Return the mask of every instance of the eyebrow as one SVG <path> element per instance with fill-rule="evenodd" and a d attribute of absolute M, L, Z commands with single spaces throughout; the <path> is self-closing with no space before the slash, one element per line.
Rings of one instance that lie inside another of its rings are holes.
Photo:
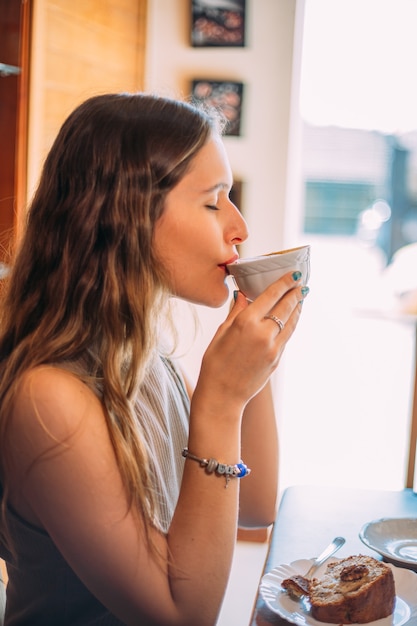
<path fill-rule="evenodd" d="M 221 190 L 227 190 L 231 189 L 231 185 L 230 187 L 229 184 L 222 182 L 223 183 L 219 183 L 207 189 L 203 190 L 203 193 L 210 193 Z"/>

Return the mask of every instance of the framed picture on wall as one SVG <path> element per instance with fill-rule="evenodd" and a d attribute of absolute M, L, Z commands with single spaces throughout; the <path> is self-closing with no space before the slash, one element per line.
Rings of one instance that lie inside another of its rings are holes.
<path fill-rule="evenodd" d="M 244 47 L 245 43 L 245 24 L 246 0 L 191 0 L 191 42 L 193 47 Z"/>
<path fill-rule="evenodd" d="M 197 102 L 201 102 L 221 110 L 227 121 L 225 135 L 239 136 L 241 133 L 241 124 L 243 91 L 243 83 L 234 81 L 218 81 L 203 79 L 196 79 L 192 81 L 192 99 Z"/>

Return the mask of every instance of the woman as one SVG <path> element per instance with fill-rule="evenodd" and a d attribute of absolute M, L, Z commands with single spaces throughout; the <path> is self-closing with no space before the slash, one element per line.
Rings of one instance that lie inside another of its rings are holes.
<path fill-rule="evenodd" d="M 27 229 L 9 279 L 3 305 L 0 344 L 0 482 L 2 486 L 3 520 L 0 554 L 7 562 L 9 575 L 5 624 L 80 625 L 214 626 L 228 580 L 238 524 L 255 527 L 273 522 L 277 487 L 277 440 L 269 379 L 298 320 L 304 296 L 297 271 L 271 285 L 250 307 L 241 293 L 204 355 L 196 388 L 190 401 L 182 375 L 162 349 L 160 324 L 171 296 L 217 308 L 228 299 L 225 265 L 237 258 L 236 246 L 248 237 L 245 221 L 229 199 L 232 177 L 217 118 L 182 102 L 140 94 L 95 96 L 76 109 L 63 126 L 49 154 L 29 213 Z M 283 331 L 265 315 L 276 315 L 286 323 Z M 252 470 L 249 476 L 241 457 Z"/>

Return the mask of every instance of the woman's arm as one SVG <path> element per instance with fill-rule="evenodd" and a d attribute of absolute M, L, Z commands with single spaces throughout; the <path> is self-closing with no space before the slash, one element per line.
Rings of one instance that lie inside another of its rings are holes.
<path fill-rule="evenodd" d="M 240 489 L 239 524 L 242 528 L 265 527 L 270 525 L 275 520 L 278 485 L 279 457 L 279 442 L 271 382 L 269 380 L 264 388 L 253 398 L 249 402 L 244 410 L 241 431 L 241 455 L 247 465 L 251 470 L 251 474 L 244 480 L 240 482 Z M 183 375 L 190 398 L 192 398 L 193 388 L 184 371 Z"/>
<path fill-rule="evenodd" d="M 226 490 L 224 478 L 208 474 L 194 461 L 185 461 L 181 492 L 169 532 L 165 535 L 154 528 L 147 528 L 158 553 L 158 558 L 149 551 L 138 507 L 130 508 L 110 439 L 101 403 L 89 388 L 72 374 L 58 368 L 42 367 L 27 373 L 20 387 L 8 433 L 12 464 L 7 474 L 11 491 L 11 505 L 25 520 L 47 532 L 65 560 L 92 593 L 120 620 L 130 626 L 211 626 L 215 623 L 227 583 L 234 546 L 238 509 L 238 480 L 233 478 Z M 239 412 L 235 406 L 214 420 L 210 412 L 210 402 L 204 402 L 191 421 L 190 448 L 197 454 L 215 456 L 233 463 L 239 454 Z"/>
<path fill-rule="evenodd" d="M 271 383 L 269 380 L 264 388 L 250 400 L 243 412 L 241 435 L 241 457 L 251 470 L 251 474 L 240 482 L 239 526 L 248 528 L 269 526 L 275 520 L 278 483 L 279 455 L 277 425 Z M 193 387 L 186 373 L 182 369 L 182 373 L 190 399 L 193 394 Z"/>
<path fill-rule="evenodd" d="M 239 523 L 241 527 L 264 527 L 269 525 L 275 520 L 278 485 L 279 458 L 277 426 L 270 380 L 266 385 L 248 404 L 245 409 L 242 422 L 242 457 L 251 469 L 251 474 L 240 485 L 240 500 Z"/>

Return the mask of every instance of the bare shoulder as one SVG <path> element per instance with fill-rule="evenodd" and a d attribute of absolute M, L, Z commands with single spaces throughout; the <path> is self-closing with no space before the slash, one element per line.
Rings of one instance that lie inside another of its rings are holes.
<path fill-rule="evenodd" d="M 56 522 L 60 528 L 63 522 L 56 504 L 63 497 L 75 507 L 76 498 L 80 499 L 80 484 L 84 481 L 89 494 L 111 474 L 118 486 L 120 482 L 114 460 L 114 454 L 102 405 L 91 389 L 77 376 L 63 369 L 52 366 L 41 366 L 26 372 L 18 382 L 10 415 L 9 425 L 6 431 L 6 443 L 8 451 L 7 476 L 10 488 L 10 496 L 13 506 L 24 519 L 40 527 Z M 78 487 L 72 486 L 73 480 Z"/>
<path fill-rule="evenodd" d="M 78 377 L 65 369 L 53 366 L 39 366 L 24 373 L 16 389 L 11 417 L 12 429 L 17 428 L 32 429 L 36 430 L 40 427 L 55 437 L 68 435 L 81 425 L 86 415 L 96 416 L 102 419 L 102 405 L 91 389 Z"/>
<path fill-rule="evenodd" d="M 88 387 L 74 374 L 64 368 L 52 365 L 41 365 L 26 371 L 22 376 L 21 381 L 21 387 L 22 391 L 34 393 L 41 396 L 42 394 L 53 395 L 57 391 L 63 392 L 68 391 L 73 392 L 76 388 L 81 392 Z"/>

